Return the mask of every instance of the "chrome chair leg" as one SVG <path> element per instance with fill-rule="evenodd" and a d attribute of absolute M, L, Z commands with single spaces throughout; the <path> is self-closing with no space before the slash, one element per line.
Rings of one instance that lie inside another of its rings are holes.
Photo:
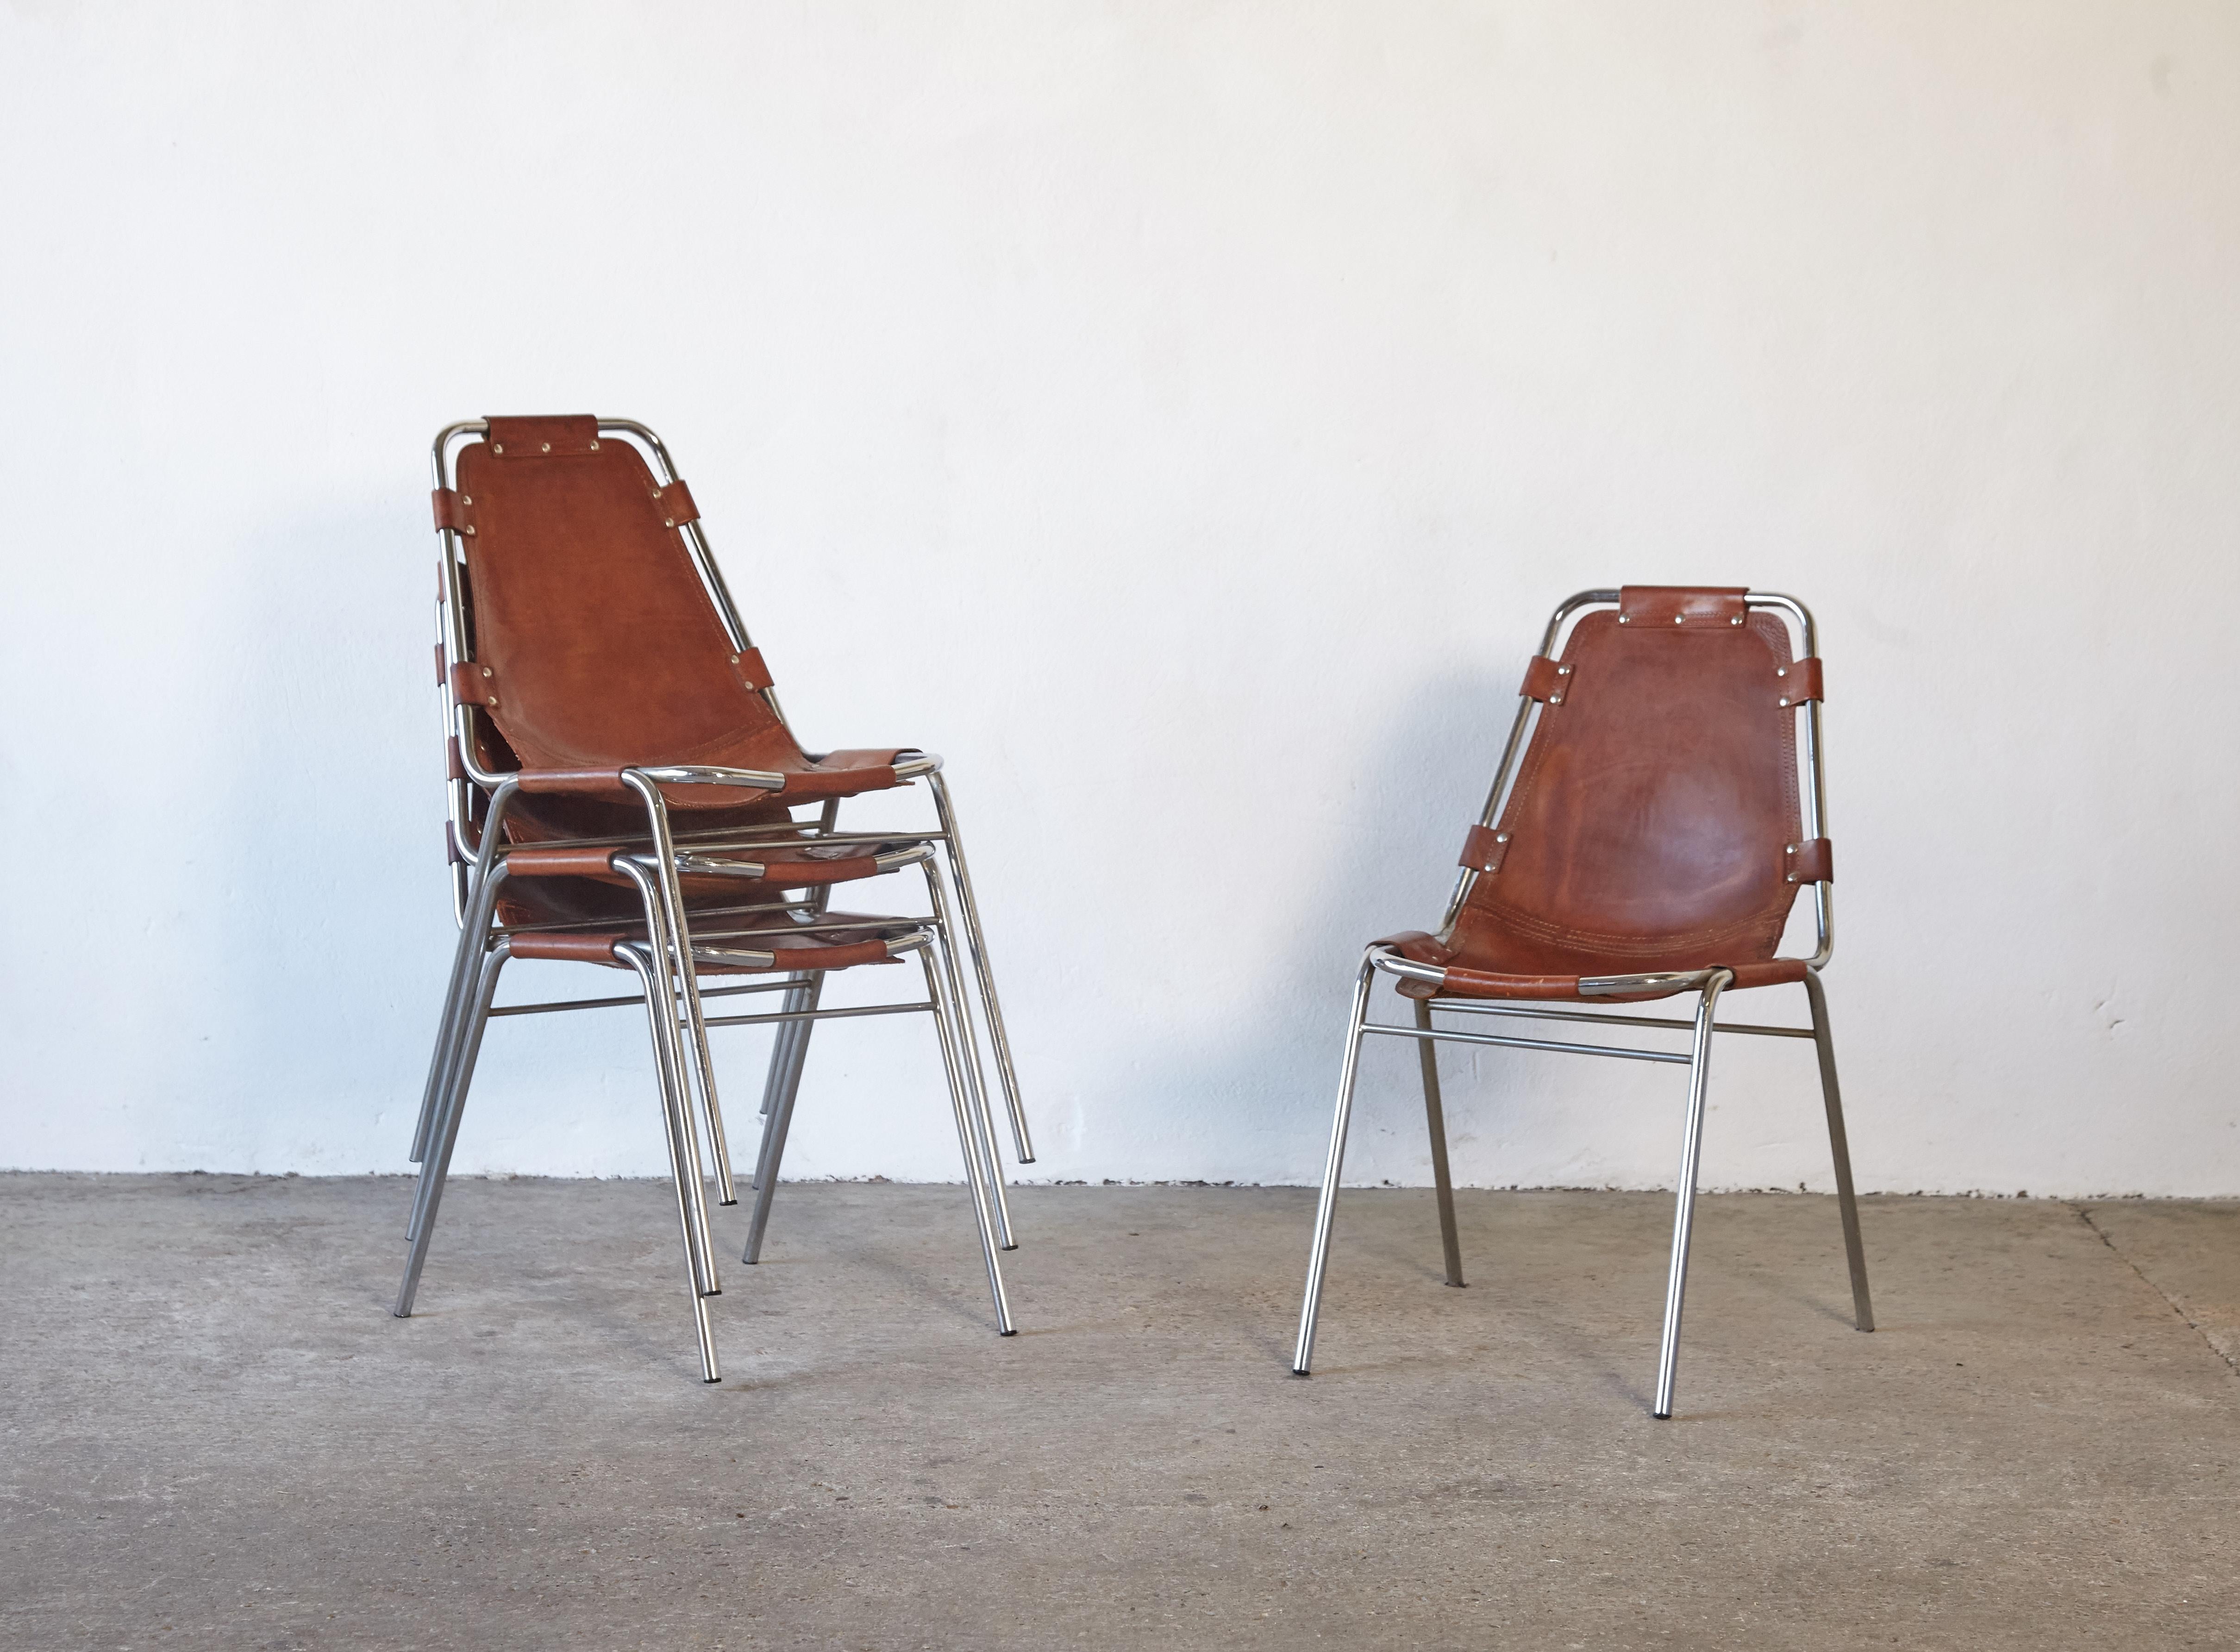
<path fill-rule="evenodd" d="M 718 1202 L 728 1207 L 738 1202 L 722 1111 L 717 1098 L 712 1056 L 704 1016 L 704 1008 L 694 981 L 681 994 L 685 1029 L 681 1036 L 687 1037 L 702 1100 L 702 1109 L 709 1134 L 708 1149 L 715 1173 Z"/>
<path fill-rule="evenodd" d="M 779 1176 L 779 1170 L 805 1064 L 806 1050 L 813 1022 L 805 1020 L 781 1024 L 783 1066 L 774 1066 L 770 1080 L 776 1096 L 769 1102 L 753 1183 L 756 1193 L 742 1262 L 757 1265 Z M 819 1003 L 824 978 L 822 971 L 803 975 L 803 986 L 786 994 L 784 1001 L 789 1013 L 813 1014 Z"/>
<path fill-rule="evenodd" d="M 682 950 L 656 875 L 635 857 L 617 857 L 614 864 L 631 879 L 641 897 L 649 935 L 648 960 L 659 960 L 669 986 L 662 1001 L 662 1023 L 668 1030 L 659 1037 L 660 1052 L 670 1064 L 668 1070 L 678 1096 L 682 1162 L 689 1173 L 683 1188 L 696 1241 L 698 1284 L 706 1295 L 720 1294 L 713 1239 L 708 1219 L 703 1172 L 692 1108 L 693 1093 L 687 1076 L 683 1036 L 677 1012 L 677 986 L 672 962 Z M 690 994 L 697 1003 L 697 982 Z"/>
<path fill-rule="evenodd" d="M 771 1049 L 763 1096 L 757 1116 L 767 1119 L 783 1086 L 783 1076 L 788 1068 L 790 1049 L 801 1023 L 783 1023 L 777 1027 Z M 797 972 L 789 977 L 790 984 L 779 1004 L 783 1013 L 799 1014 L 808 1000 L 807 985 L 813 977 L 806 972 Z"/>
<path fill-rule="evenodd" d="M 431 1242 L 433 1230 L 489 1011 L 509 954 L 503 943 L 487 953 L 477 978 L 464 1029 L 464 1042 L 438 1102 L 408 1226 L 408 1257 L 392 1314 L 397 1317 L 410 1317 Z"/>
<path fill-rule="evenodd" d="M 1855 1308 L 1855 1324 L 1861 1332 L 1871 1332 L 1875 1328 L 1832 1041 L 1823 985 L 1816 971 L 1808 969 L 1803 983 L 1809 998 L 1830 1142 L 1836 1183 Z"/>
<path fill-rule="evenodd" d="M 949 872 L 957 889 L 966 942 L 972 959 L 1000 1082 L 1003 1091 L 1018 1162 L 1023 1164 L 1035 1162 L 1035 1156 L 964 852 L 944 776 L 937 769 L 926 776 L 936 806 L 938 822 L 944 835 Z M 959 1002 L 958 1015 L 970 1018 L 970 1006 Z"/>
<path fill-rule="evenodd" d="M 1695 1020 L 1689 1102 L 1679 1177 L 1672 1249 L 1652 1416 L 1663 1421 L 1672 1415 L 1677 1356 L 1708 1085 L 1709 1064 L 1717 1001 L 1733 977 L 1731 972 L 1721 970 L 1703 987 Z"/>
<path fill-rule="evenodd" d="M 1464 1286 L 1450 1169 L 1447 1137 L 1437 1065 L 1435 1040 L 1426 1036 L 1417 1042 L 1447 1285 L 1459 1288 Z M 1417 1027 L 1428 1034 L 1433 1027 L 1430 1003 L 1421 999 L 1415 1001 Z"/>
<path fill-rule="evenodd" d="M 701 1174 L 685 1149 L 694 1137 L 690 1095 L 683 1083 L 675 1012 L 674 978 L 664 958 L 657 967 L 662 951 L 657 939 L 648 947 L 618 949 L 621 955 L 638 974 L 644 997 L 685 1259 L 689 1292 L 705 1382 L 719 1382 L 721 1376 L 708 1303 L 714 1273 L 712 1255 L 702 1251 L 706 1241 L 704 1227 L 696 1222 L 691 1193 L 698 1189 Z"/>
<path fill-rule="evenodd" d="M 998 1257 L 998 1246 L 976 1143 L 953 1022 L 965 1009 L 950 1001 L 943 968 L 930 955 L 931 947 L 920 951 L 930 999 L 934 1005 L 934 1017 L 971 1200 L 979 1232 L 999 1336 L 1016 1335 Z"/>
<path fill-rule="evenodd" d="M 1364 954 L 1353 998 L 1325 1172 L 1317 1216 L 1292 1368 L 1295 1376 L 1310 1375 L 1310 1363 L 1333 1220 L 1370 987 L 1376 972 L 1370 956 Z"/>
<path fill-rule="evenodd" d="M 961 1056 L 973 1111 L 976 1140 L 981 1149 L 983 1175 L 990 1189 L 999 1246 L 1006 1250 L 1017 1248 L 997 1141 L 995 1122 L 988 1099 L 977 1041 L 957 959 L 956 933 L 937 869 L 930 859 L 923 865 L 930 904 L 938 934 L 943 969 L 951 1000 L 958 1006 L 957 1028 Z"/>
<path fill-rule="evenodd" d="M 625 770 L 624 782 L 637 790 L 646 807 L 660 903 L 666 916 L 674 988 L 667 1007 L 673 1020 L 681 1014 L 686 1030 L 679 1038 L 689 1045 L 716 1176 L 719 1202 L 727 1205 L 737 1202 L 724 1127 L 714 1080 L 714 1071 L 691 949 L 690 934 L 666 804 L 657 786 L 634 770 Z M 692 1130 L 692 1160 L 697 1176 L 702 1172 L 697 1126 Z M 692 1089 L 689 1084 L 685 1092 L 689 1104 Z"/>
<path fill-rule="evenodd" d="M 462 916 L 460 934 L 412 1143 L 410 1162 L 423 1163 L 435 1123 L 439 1100 L 457 1058 L 464 1029 L 467 1006 L 473 997 L 486 949 L 497 886 L 503 877 L 502 869 L 490 869 L 479 879 Z"/>

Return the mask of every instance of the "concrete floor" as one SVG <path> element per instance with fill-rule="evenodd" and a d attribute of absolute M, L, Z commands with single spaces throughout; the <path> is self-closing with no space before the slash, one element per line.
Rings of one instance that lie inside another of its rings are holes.
<path fill-rule="evenodd" d="M 1301 1189 L 1031 1188 L 1016 1198 L 1025 1247 L 1007 1259 L 1023 1336 L 993 1336 L 961 1189 L 879 1185 L 788 1186 L 760 1269 L 731 1266 L 717 1309 L 728 1381 L 697 1382 L 666 1188 L 642 1182 L 461 1182 L 452 1189 L 415 1320 L 388 1316 L 409 1186 L 403 1181 L 0 1176 L 0 1646 L 151 1648 L 2038 1647 L 2091 1640 L 2142 1649 L 2240 1643 L 2240 1206 L 1877 1199 L 1864 1212 L 1881 1330 L 1852 1331 L 1832 1202 L 1782 1195 L 1709 1198 L 1700 1219 L 1677 1420 L 1647 1417 L 1670 1201 L 1658 1196 L 1464 1194 L 1467 1291 L 1443 1287 L 1429 1195 L 1367 1191 L 1345 1197 L 1316 1377 L 1285 1375 L 1312 1196 Z"/>

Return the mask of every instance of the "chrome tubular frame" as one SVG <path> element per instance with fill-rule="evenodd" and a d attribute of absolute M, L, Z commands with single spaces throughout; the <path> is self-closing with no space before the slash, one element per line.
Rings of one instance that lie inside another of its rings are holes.
<path fill-rule="evenodd" d="M 618 945 L 616 961 L 639 975 L 642 995 L 492 1007 L 499 976 L 511 954 L 511 933 L 497 921 L 496 901 L 508 875 L 504 823 L 519 784 L 513 775 L 483 770 L 475 758 L 475 705 L 454 697 L 449 669 L 470 659 L 460 536 L 443 528 L 437 623 L 445 667 L 438 693 L 464 776 L 445 783 L 455 911 L 460 930 L 410 1154 L 422 1169 L 408 1226 L 408 1267 L 394 1312 L 410 1316 L 484 1029 L 490 1018 L 643 1003 L 647 1010 L 705 1381 L 721 1380 L 706 1300 L 720 1292 L 705 1195 L 701 1129 L 722 1204 L 737 1200 L 707 1029 L 714 1024 L 777 1028 L 762 1109 L 764 1120 L 745 1261 L 757 1261 L 811 1029 L 816 1021 L 925 1011 L 933 1016 L 1001 1336 L 1016 1333 L 997 1255 L 1015 1245 L 970 1006 L 957 961 L 958 928 L 970 953 L 1022 1163 L 1033 1156 L 975 899 L 938 755 L 906 753 L 894 765 L 898 780 L 925 781 L 936 802 L 937 829 L 839 832 L 837 798 L 824 800 L 818 820 L 678 833 L 661 789 L 668 785 L 733 785 L 783 796 L 783 775 L 703 765 L 643 766 L 622 774 L 647 810 L 643 834 L 542 843 L 541 848 L 614 847 L 610 866 L 638 889 L 647 940 Z M 890 956 L 921 951 L 929 991 L 920 1002 L 822 1009 L 823 969 L 797 971 L 783 980 L 702 988 L 695 961 L 763 968 L 778 960 L 770 950 L 720 944 L 822 927 L 832 886 L 817 885 L 802 899 L 701 910 L 697 935 L 683 895 L 683 875 L 730 875 L 766 881 L 771 869 L 749 857 L 763 848 L 803 843 L 870 850 L 880 873 L 924 866 L 932 911 L 930 918 L 841 921 L 850 929 L 890 927 Z M 683 530 L 697 570 L 734 648 L 752 645 L 698 521 Z M 599 430 L 635 441 L 664 486 L 678 474 L 657 436 L 636 421 L 601 420 Z M 704 998 L 774 991 L 786 995 L 775 1014 L 709 1016 Z M 466 420 L 440 432 L 431 457 L 437 488 L 450 488 L 453 444 L 489 427 Z M 945 857 L 958 923 L 935 869 L 937 849 Z M 599 929 L 610 920 L 533 926 L 555 930 Z M 762 690 L 773 716 L 786 723 L 774 691 Z M 714 923 L 744 916 L 747 928 Z"/>
<path fill-rule="evenodd" d="M 1803 979 L 1813 1023 L 1810 1029 L 1717 1022 L 1717 1003 L 1734 976 L 1722 968 L 1582 979 L 1582 998 L 1638 998 L 1696 992 L 1698 1004 L 1691 1019 L 1617 1014 L 1527 1002 L 1499 1003 L 1435 996 L 1416 999 L 1413 1027 L 1369 1020 L 1370 989 L 1378 973 L 1438 988 L 1446 972 L 1377 946 L 1365 952 L 1357 977 L 1291 1370 L 1309 1376 L 1363 1038 L 1371 1033 L 1417 1042 L 1447 1283 L 1463 1285 L 1435 1047 L 1438 1041 L 1687 1065 L 1690 1086 L 1653 1416 L 1671 1416 L 1713 1035 L 1724 1033 L 1815 1042 L 1857 1329 L 1871 1332 L 1874 1323 L 1825 996 L 1820 976 L 1833 953 L 1832 890 L 1825 881 L 1812 885 L 1816 946 Z M 1433 1011 L 1692 1033 L 1690 1054 L 1472 1031 L 1434 1026 Z M 1814 839 L 1827 834 L 1820 701 L 1804 703 L 1800 801 L 1804 836 Z M 1500 816 L 1537 718 L 1537 703 L 1522 695 L 1478 824 L 1491 829 Z M 1803 603 L 1780 593 L 1751 592 L 1747 607 L 1780 612 L 1797 629 L 1800 659 L 1818 654 L 1816 623 Z M 1616 603 L 1621 594 L 1613 589 L 1579 592 L 1557 607 L 1544 632 L 1538 653 L 1553 659 L 1569 622 L 1585 609 Z M 1438 934 L 1449 941 L 1479 874 L 1466 868 L 1457 879 Z"/>

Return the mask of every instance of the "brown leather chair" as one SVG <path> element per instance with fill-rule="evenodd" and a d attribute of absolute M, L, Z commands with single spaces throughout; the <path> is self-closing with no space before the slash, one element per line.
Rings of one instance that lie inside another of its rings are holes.
<path fill-rule="evenodd" d="M 435 512 L 440 543 L 437 662 L 450 763 L 448 827 L 461 932 L 410 1157 L 422 1166 L 397 1316 L 410 1314 L 487 1019 L 639 1002 L 612 996 L 491 1008 L 500 974 L 512 958 L 575 961 L 635 971 L 648 1013 L 705 1379 L 720 1379 L 705 1299 L 719 1292 L 703 1182 L 710 1160 L 719 1202 L 737 1201 L 706 1029 L 712 1025 L 775 1025 L 745 1262 L 757 1262 L 811 1029 L 818 1019 L 923 1010 L 934 1016 L 1000 1334 L 1014 1331 L 997 1253 L 1015 1244 L 960 952 L 969 952 L 1021 1162 L 1034 1158 L 941 758 L 910 747 L 807 754 L 794 737 L 715 563 L 690 496 L 657 436 L 637 422 L 581 416 L 469 421 L 446 427 L 435 443 Z M 824 975 L 914 954 L 926 974 L 923 1000 L 839 1009 L 819 1008 Z M 830 912 L 832 889 L 914 867 L 923 869 L 930 916 L 891 918 Z M 843 831 L 837 816 L 843 798 L 923 783 L 939 823 L 925 829 Z M 709 1016 L 703 999 L 769 991 L 785 995 L 771 1013 Z"/>
<path fill-rule="evenodd" d="M 1820 728 L 1823 677 L 1812 616 L 1795 598 L 1735 588 L 1630 587 L 1580 593 L 1559 606 L 1526 673 L 1517 711 L 1486 807 L 1466 838 L 1462 872 L 1440 929 L 1391 936 L 1368 947 L 1358 975 L 1292 1369 L 1309 1375 L 1362 1036 L 1372 1033 L 1413 1039 L 1419 1053 L 1448 1283 L 1463 1284 L 1435 1056 L 1436 1040 L 1688 1064 L 1691 1079 L 1653 1415 L 1670 1416 L 1711 1042 L 1715 1031 L 1815 1041 L 1858 1329 L 1873 1326 L 1824 993 L 1818 976 L 1832 956 L 1831 854 L 1825 831 Z M 1525 1037 L 1434 1025 L 1433 1013 L 1693 1031 L 1691 1053 Z M 1723 991 L 1799 983 L 1810 1004 L 1810 1029 L 1716 1022 Z M 1797 895 L 1812 893 L 1817 945 L 1810 957 L 1777 956 Z M 1370 988 L 1381 973 L 1415 1004 L 1412 1027 L 1369 1021 Z M 1609 1013 L 1605 1005 L 1695 995 L 1693 1021 Z"/>

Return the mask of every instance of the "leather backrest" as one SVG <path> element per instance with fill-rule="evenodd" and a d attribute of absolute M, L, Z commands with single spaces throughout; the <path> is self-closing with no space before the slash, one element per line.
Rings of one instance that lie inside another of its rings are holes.
<path fill-rule="evenodd" d="M 1746 962 L 1773 957 L 1798 886 L 1787 879 L 1786 850 L 1801 837 L 1795 718 L 1784 672 L 1791 663 L 1788 631 L 1777 614 L 1746 610 L 1743 590 L 1627 587 L 1617 610 L 1597 610 L 1577 622 L 1561 655 L 1561 699 L 1544 702 L 1497 829 L 1505 834 L 1498 870 L 1476 878 L 1459 926 L 1490 925 L 1556 956 L 1569 952 Z"/>
<path fill-rule="evenodd" d="M 663 495 L 637 449 L 618 438 L 600 439 L 593 417 L 491 420 L 489 436 L 458 454 L 455 504 L 470 578 L 475 691 L 509 743 L 529 767 L 573 769 L 690 762 L 764 741 L 791 750 L 782 724 L 743 670 L 685 543 L 682 526 L 664 526 Z"/>

